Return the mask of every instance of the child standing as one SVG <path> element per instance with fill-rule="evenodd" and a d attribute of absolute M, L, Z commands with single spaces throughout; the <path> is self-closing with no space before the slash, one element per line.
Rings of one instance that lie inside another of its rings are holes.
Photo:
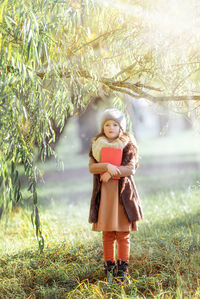
<path fill-rule="evenodd" d="M 104 111 L 101 120 L 101 132 L 93 139 L 91 149 L 89 155 L 90 156 L 89 167 L 90 172 L 94 174 L 93 183 L 93 191 L 90 205 L 89 222 L 93 224 L 92 231 L 102 231 L 104 256 L 104 269 L 107 276 L 111 274 L 115 275 L 123 280 L 128 272 L 128 268 L 130 248 L 130 232 L 137 230 L 136 222 L 144 217 L 143 216 L 140 201 L 132 176 L 138 166 L 138 148 L 135 140 L 133 136 L 126 132 L 126 121 L 123 113 L 116 109 L 108 109 Z M 118 148 L 122 150 L 122 161 L 119 167 L 109 163 L 101 163 L 101 149 L 104 148 Z M 116 240 L 118 247 L 118 256 L 116 265 L 114 254 L 114 246 Z M 117 175 L 121 179 L 114 179 Z"/>

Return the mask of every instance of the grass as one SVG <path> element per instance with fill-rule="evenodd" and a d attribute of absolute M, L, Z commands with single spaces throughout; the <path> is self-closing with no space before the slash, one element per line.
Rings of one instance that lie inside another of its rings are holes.
<path fill-rule="evenodd" d="M 86 219 L 87 211 L 87 204 L 72 205 L 63 211 L 58 208 L 56 213 L 47 209 L 42 212 L 42 221 L 46 244 L 44 252 L 40 255 L 35 245 L 35 239 L 28 215 L 24 210 L 19 209 L 12 215 L 5 235 L 7 246 L 0 250 L 4 253 L 0 260 L 1 272 L 0 295 L 4 298 L 47 298 L 145 298 L 151 297 L 164 298 L 168 295 L 170 299 L 180 294 L 180 298 L 184 297 L 193 298 L 200 296 L 199 279 L 200 267 L 199 263 L 200 257 L 199 233 L 200 229 L 198 206 L 199 192 L 194 189 L 187 196 L 182 192 L 171 194 L 160 194 L 156 196 L 156 204 L 154 196 L 147 198 L 144 210 L 146 216 L 144 221 L 140 223 L 138 232 L 131 234 L 130 285 L 119 285 L 105 282 L 102 266 L 103 262 L 103 254 L 100 234 L 91 231 Z"/>
<path fill-rule="evenodd" d="M 142 159 L 136 177 L 136 181 L 142 200 L 145 217 L 144 221 L 139 223 L 139 231 L 131 234 L 131 252 L 129 272 L 130 276 L 130 283 L 122 285 L 105 281 L 103 270 L 103 255 L 101 233 L 91 232 L 91 227 L 88 223 L 88 212 L 92 178 L 87 172 L 88 157 L 76 155 L 76 150 L 79 146 L 77 139 L 67 147 L 65 137 L 58 149 L 65 166 L 64 172 L 55 171 L 55 162 L 49 161 L 43 168 L 46 178 L 46 184 L 39 186 L 41 223 L 45 240 L 45 251 L 40 254 L 37 247 L 34 230 L 30 221 L 30 205 L 15 208 L 8 220 L 7 226 L 5 226 L 6 218 L 1 221 L 3 228 L 0 233 L 0 298 L 115 298 L 200 298 L 200 238 L 199 234 L 200 226 L 198 168 L 193 167 L 192 161 L 199 164 L 197 149 L 191 151 L 185 148 L 185 155 L 183 151 L 181 156 L 187 156 L 190 166 L 186 171 L 177 168 L 166 169 L 163 165 L 163 159 L 158 159 L 153 149 L 153 144 L 149 140 L 149 152 L 144 145 L 145 151 L 141 149 Z M 166 147 L 166 139 L 161 138 L 160 141 L 156 140 L 156 148 L 161 148 L 163 143 L 169 161 L 169 153 Z M 151 169 L 152 161 L 159 164 L 164 170 Z M 187 135 L 178 138 L 178 146 L 181 140 L 192 138 Z M 174 160 L 174 155 L 178 155 L 178 150 L 174 148 L 175 152 L 170 154 L 170 159 Z M 74 135 L 75 126 L 71 126 L 68 133 Z M 180 158 L 180 163 L 187 162 Z M 70 155 L 70 159 L 66 158 Z"/>

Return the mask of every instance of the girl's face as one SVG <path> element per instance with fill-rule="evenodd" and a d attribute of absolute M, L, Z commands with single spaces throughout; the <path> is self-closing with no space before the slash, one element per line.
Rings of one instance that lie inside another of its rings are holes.
<path fill-rule="evenodd" d="M 118 123 L 116 121 L 112 120 L 108 120 L 104 123 L 103 130 L 104 128 L 104 133 L 108 139 L 112 140 L 116 139 L 119 135 L 120 131 L 120 127 Z"/>

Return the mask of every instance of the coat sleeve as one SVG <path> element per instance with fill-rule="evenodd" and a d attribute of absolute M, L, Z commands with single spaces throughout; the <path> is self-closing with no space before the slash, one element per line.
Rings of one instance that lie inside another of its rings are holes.
<path fill-rule="evenodd" d="M 90 156 L 89 165 L 89 169 L 90 173 L 95 174 L 99 174 L 107 171 L 107 167 L 108 163 L 99 163 L 95 162 L 95 160 L 91 157 Z"/>
<path fill-rule="evenodd" d="M 118 168 L 120 172 L 120 176 L 119 174 L 120 177 L 130 176 L 135 174 L 135 164 L 133 159 L 128 165 L 124 166 L 119 166 Z"/>
<path fill-rule="evenodd" d="M 120 172 L 120 177 L 124 177 L 134 175 L 137 167 L 137 153 L 133 145 L 134 144 L 130 144 L 124 149 L 125 153 L 123 153 L 124 158 L 122 161 L 122 165 L 118 167 Z"/>

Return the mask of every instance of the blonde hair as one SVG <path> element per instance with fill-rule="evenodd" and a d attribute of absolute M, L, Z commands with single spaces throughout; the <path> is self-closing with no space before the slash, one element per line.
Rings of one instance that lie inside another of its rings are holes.
<path fill-rule="evenodd" d="M 118 137 L 122 142 L 126 142 L 126 137 L 128 137 L 130 141 L 131 142 L 133 143 L 132 141 L 134 137 L 128 132 L 124 132 L 120 127 L 119 135 Z M 134 145 L 134 152 L 135 156 L 136 168 L 139 166 L 138 161 L 138 148 L 137 144 L 134 143 L 133 145 Z M 93 139 L 93 141 L 95 141 L 100 137 L 105 136 L 103 137 L 107 138 L 104 132 L 104 129 L 102 128 L 100 133 L 96 135 Z"/>
<path fill-rule="evenodd" d="M 120 130 L 118 138 L 123 142 L 127 141 L 126 140 L 126 136 L 127 137 L 131 140 L 130 141 L 132 140 L 132 135 L 128 132 L 124 132 L 120 127 Z M 95 141 L 100 137 L 105 136 L 103 137 L 107 138 L 104 132 L 104 129 L 102 128 L 101 132 L 94 137 L 93 140 L 94 141 Z M 138 151 L 138 147 L 134 144 L 134 145 Z"/>

